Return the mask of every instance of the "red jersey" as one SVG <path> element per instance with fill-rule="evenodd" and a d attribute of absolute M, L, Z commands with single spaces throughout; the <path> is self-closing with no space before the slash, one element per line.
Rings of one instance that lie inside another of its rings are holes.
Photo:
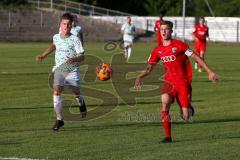
<path fill-rule="evenodd" d="M 195 26 L 195 29 L 193 33 L 200 41 L 205 42 L 206 42 L 206 37 L 210 36 L 209 35 L 208 30 L 208 26 L 206 25 L 200 26 L 199 24 Z"/>
<path fill-rule="evenodd" d="M 187 43 L 181 41 L 176 39 L 172 39 L 171 43 L 167 46 L 157 46 L 152 52 L 147 63 L 152 64 L 158 63 L 160 59 L 165 68 L 165 80 L 172 83 L 176 84 L 181 83 L 186 83 L 190 84 L 192 80 L 192 71 L 190 63 L 188 56 L 191 56 L 193 52 L 189 47 Z"/>

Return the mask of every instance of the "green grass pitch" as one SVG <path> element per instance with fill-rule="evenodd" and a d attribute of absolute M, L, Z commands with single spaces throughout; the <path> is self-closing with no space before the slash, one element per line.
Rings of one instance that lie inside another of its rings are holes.
<path fill-rule="evenodd" d="M 240 62 L 239 45 L 233 44 L 209 44 L 206 56 L 206 61 L 216 72 L 220 77 L 219 83 L 213 83 L 208 81 L 206 72 L 200 73 L 194 71 L 193 88 L 193 104 L 196 114 L 190 123 L 184 123 L 178 119 L 179 109 L 175 103 L 172 107 L 171 113 L 175 118 L 172 127 L 173 138 L 174 142 L 171 144 L 159 144 L 160 139 L 164 138 L 163 127 L 159 121 L 160 117 L 159 110 L 161 106 L 161 102 L 159 96 L 150 97 L 138 99 L 138 104 L 125 105 L 119 97 L 117 99 L 117 104 L 110 103 L 105 106 L 101 106 L 101 100 L 94 98 L 86 97 L 86 102 L 92 112 L 97 108 L 108 107 L 112 105 L 116 106 L 111 112 L 94 119 L 90 119 L 86 121 L 67 121 L 62 129 L 58 132 L 53 132 L 51 128 L 55 120 L 53 113 L 52 98 L 52 91 L 48 84 L 48 74 L 53 64 L 54 56 L 49 56 L 43 63 L 35 62 L 35 56 L 39 54 L 48 47 L 48 43 L 0 43 L 0 159 L 10 157 L 29 158 L 33 159 L 90 160 L 151 160 L 155 159 L 174 160 L 198 159 L 203 160 L 236 160 L 240 159 L 240 104 L 239 100 L 240 96 L 240 75 L 239 68 Z M 140 70 L 145 66 L 144 63 L 147 59 L 151 50 L 154 46 L 154 43 L 135 43 L 132 56 L 129 63 L 142 63 Z M 85 45 L 86 54 L 95 55 L 106 62 L 110 63 L 113 55 L 122 51 L 117 48 L 113 51 L 104 52 L 104 43 L 87 43 Z M 88 88 L 97 89 L 105 93 L 109 93 L 117 98 L 117 93 L 110 81 L 103 82 L 99 81 L 87 82 L 82 81 L 82 87 Z M 114 85 L 119 85 L 124 88 L 124 82 L 118 82 Z M 77 112 L 77 108 L 72 107 L 72 112 Z M 82 70 L 88 70 L 83 65 Z M 96 94 L 93 90 L 92 94 Z"/>

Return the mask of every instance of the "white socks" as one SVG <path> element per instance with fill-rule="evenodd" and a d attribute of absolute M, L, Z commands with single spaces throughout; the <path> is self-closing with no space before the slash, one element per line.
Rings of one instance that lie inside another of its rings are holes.
<path fill-rule="evenodd" d="M 54 110 L 58 121 L 59 120 L 63 120 L 62 111 L 62 96 L 61 95 L 59 96 L 55 96 L 54 94 L 53 98 Z"/>
<path fill-rule="evenodd" d="M 125 57 L 128 61 L 129 60 L 131 55 L 132 49 L 131 47 L 127 48 L 125 50 Z"/>
<path fill-rule="evenodd" d="M 132 48 L 130 46 L 128 49 L 128 55 L 127 60 L 129 60 L 131 55 Z"/>

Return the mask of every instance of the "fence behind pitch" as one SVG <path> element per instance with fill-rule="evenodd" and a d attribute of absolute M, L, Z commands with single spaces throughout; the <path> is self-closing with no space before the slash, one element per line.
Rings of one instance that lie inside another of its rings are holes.
<path fill-rule="evenodd" d="M 239 24 L 240 18 L 224 17 L 206 17 L 206 21 L 208 26 L 209 26 L 209 31 L 210 37 L 213 41 L 220 42 L 238 42 L 239 44 L 240 38 L 240 34 L 239 36 L 240 29 Z M 193 40 L 192 33 L 194 29 L 194 25 L 196 24 L 197 20 L 197 18 L 193 17 L 186 17 L 185 20 L 185 34 L 183 34 L 183 18 L 181 17 L 164 17 L 165 20 L 169 20 L 173 22 L 174 24 L 174 36 L 179 38 L 183 38 L 183 37 L 188 40 Z M 153 31 L 154 23 L 158 18 L 159 17 L 140 17 L 134 16 L 132 17 L 132 21 L 136 26 L 137 27 L 146 30 Z M 121 23 L 119 24 L 126 22 L 126 17 L 120 16 L 92 16 L 96 19 L 100 19 L 106 21 L 110 21 L 114 23 Z"/>

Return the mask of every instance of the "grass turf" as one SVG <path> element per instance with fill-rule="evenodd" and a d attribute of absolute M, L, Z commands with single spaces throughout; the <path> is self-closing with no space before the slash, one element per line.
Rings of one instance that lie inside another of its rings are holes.
<path fill-rule="evenodd" d="M 42 64 L 34 61 L 36 55 L 41 53 L 48 45 L 48 43 L 0 43 L 0 98 L 0 157 L 23 157 L 41 159 L 82 159 L 86 160 L 95 159 L 114 159 L 132 160 L 136 159 L 140 160 L 147 159 L 193 159 L 212 160 L 239 159 L 240 136 L 239 83 L 240 78 L 239 67 L 240 62 L 239 45 L 219 44 L 209 44 L 206 59 L 207 63 L 219 74 L 220 79 L 219 83 L 212 83 L 207 80 L 207 76 L 205 72 L 201 73 L 194 72 L 193 89 L 193 106 L 195 107 L 196 113 L 191 123 L 184 123 L 179 120 L 178 115 L 179 113 L 177 104 L 173 104 L 171 113 L 174 121 L 172 128 L 174 142 L 171 144 L 159 144 L 160 138 L 164 138 L 163 128 L 159 122 L 160 117 L 159 112 L 161 105 L 159 96 L 138 99 L 138 103 L 133 106 L 124 105 L 119 98 L 118 105 L 112 112 L 99 118 L 87 121 L 70 121 L 66 122 L 64 127 L 58 132 L 54 132 L 50 129 L 55 120 L 52 109 L 52 91 L 48 84 L 48 75 L 53 64 L 53 55 L 49 56 Z M 108 52 L 104 51 L 104 43 L 86 43 L 85 49 L 87 54 L 95 55 L 109 63 L 112 55 L 121 52 L 120 48 Z M 154 47 L 154 43 L 135 43 L 131 63 L 146 61 L 152 48 Z M 110 81 L 104 82 L 97 81 L 91 82 L 83 82 L 82 85 L 86 88 L 91 88 L 98 89 L 105 93 L 110 93 L 117 95 Z M 98 100 L 87 97 L 86 100 L 91 111 L 100 106 Z M 124 82 L 118 82 L 119 85 Z"/>

